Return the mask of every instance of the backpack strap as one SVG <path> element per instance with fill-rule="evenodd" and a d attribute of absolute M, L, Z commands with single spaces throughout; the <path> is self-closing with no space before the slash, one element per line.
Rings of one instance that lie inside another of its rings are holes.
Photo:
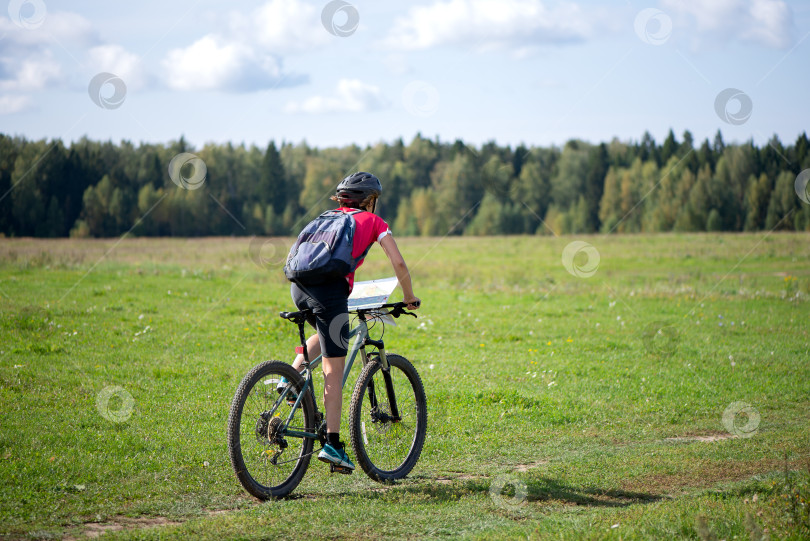
<path fill-rule="evenodd" d="M 348 212 L 340 211 L 340 214 L 347 215 L 354 215 L 361 212 L 367 212 L 361 209 L 352 209 L 352 210 Z M 319 216 L 321 216 L 332 215 L 339 211 L 337 210 L 339 209 L 333 209 L 325 211 Z"/>

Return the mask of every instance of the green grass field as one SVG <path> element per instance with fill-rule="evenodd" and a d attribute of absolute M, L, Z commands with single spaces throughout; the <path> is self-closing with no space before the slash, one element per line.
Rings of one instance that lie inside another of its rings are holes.
<path fill-rule="evenodd" d="M 420 372 L 428 397 L 429 429 L 421 460 L 408 478 L 392 486 L 374 483 L 359 470 L 352 476 L 332 474 L 316 460 L 290 499 L 261 503 L 246 495 L 230 469 L 225 432 L 230 401 L 241 377 L 256 363 L 272 358 L 290 361 L 296 341 L 295 327 L 277 317 L 279 311 L 292 308 L 288 285 L 279 268 L 291 239 L 1 240 L 0 252 L 0 538 L 18 539 L 98 536 L 117 539 L 435 538 L 664 539 L 806 539 L 810 534 L 810 430 L 807 425 L 810 402 L 810 234 L 591 236 L 587 237 L 417 238 L 399 240 L 423 304 L 418 321 L 408 318 L 385 332 L 386 347 L 409 358 Z M 369 279 L 392 275 L 380 248 L 375 248 L 357 278 Z M 564 248 L 577 239 L 594 245 L 589 260 L 581 253 L 563 263 Z"/>

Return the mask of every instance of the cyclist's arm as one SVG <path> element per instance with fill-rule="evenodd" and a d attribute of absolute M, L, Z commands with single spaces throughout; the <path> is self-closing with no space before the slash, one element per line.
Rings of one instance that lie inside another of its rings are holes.
<path fill-rule="evenodd" d="M 416 309 L 421 301 L 414 294 L 409 271 L 405 262 L 392 235 L 388 234 L 380 240 L 380 244 L 392 265 L 399 283 L 403 291 L 404 298 L 403 302 L 407 303 L 409 309 Z"/>

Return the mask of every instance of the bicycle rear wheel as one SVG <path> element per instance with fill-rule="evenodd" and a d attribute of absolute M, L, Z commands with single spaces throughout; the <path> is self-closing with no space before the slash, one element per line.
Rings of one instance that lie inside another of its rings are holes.
<path fill-rule="evenodd" d="M 358 463 L 368 476 L 380 483 L 404 478 L 413 468 L 418 460 L 425 440 L 427 420 L 426 398 L 422 382 L 416 370 L 408 360 L 399 355 L 387 354 L 393 390 L 400 419 L 393 418 L 391 399 L 378 355 L 372 355 L 361 373 L 353 392 L 349 413 L 350 421 L 350 437 Z"/>
<path fill-rule="evenodd" d="M 314 441 L 310 438 L 292 437 L 281 434 L 281 428 L 293 409 L 293 404 L 288 403 L 287 395 L 281 396 L 277 389 L 282 377 L 287 380 L 290 391 L 300 394 L 304 384 L 303 377 L 288 364 L 278 361 L 266 361 L 254 367 L 243 379 L 237 389 L 231 405 L 227 433 L 230 459 L 238 480 L 249 493 L 262 500 L 286 496 L 299 484 L 309 464 Z M 315 432 L 315 407 L 309 390 L 304 395 L 289 424 L 288 429 L 310 432 Z"/>

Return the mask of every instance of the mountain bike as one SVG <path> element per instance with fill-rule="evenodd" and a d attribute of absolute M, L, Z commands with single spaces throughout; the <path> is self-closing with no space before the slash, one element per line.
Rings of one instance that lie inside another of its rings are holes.
<path fill-rule="evenodd" d="M 296 312 L 282 312 L 279 316 L 297 325 L 301 344 L 296 351 L 305 355 L 301 373 L 285 362 L 273 360 L 262 362 L 249 371 L 238 386 L 231 405 L 227 433 L 230 459 L 238 480 L 249 493 L 262 500 L 284 497 L 294 490 L 302 480 L 312 456 L 326 444 L 326 424 L 317 402 L 312 372 L 321 362 L 322 356 L 309 360 L 304 329 L 309 310 Z M 350 310 L 358 322 L 349 332 L 349 339 L 354 338 L 347 355 L 342 382 L 344 388 L 353 364 L 359 354 L 363 367 L 352 392 L 348 419 L 351 444 L 358 464 L 369 477 L 378 482 L 392 482 L 403 478 L 414 468 L 423 448 L 427 425 L 427 405 L 423 384 L 414 366 L 403 356 L 387 353 L 382 339 L 374 340 L 369 337 L 369 325 L 385 324 L 402 315 L 417 315 L 407 311 L 404 302 Z M 331 472 L 348 473 L 352 471 L 330 464 Z"/>

